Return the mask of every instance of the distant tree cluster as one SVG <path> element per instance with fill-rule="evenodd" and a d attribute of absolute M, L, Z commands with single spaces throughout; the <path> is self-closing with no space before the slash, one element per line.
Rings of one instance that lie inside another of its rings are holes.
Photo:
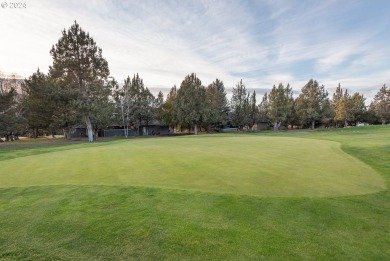
<path fill-rule="evenodd" d="M 125 130 L 125 136 L 128 136 L 129 127 L 139 128 L 143 122 L 148 125 L 153 120 L 162 118 L 161 113 L 163 102 L 163 93 L 160 91 L 156 99 L 146 86 L 144 86 L 143 80 L 136 73 L 131 80 L 129 76 L 125 79 L 123 87 L 114 91 L 115 95 L 116 108 L 119 112 L 118 115 L 121 115 L 121 119 Z"/>
<path fill-rule="evenodd" d="M 145 85 L 142 78 L 137 74 L 127 77 L 121 87 L 110 74 L 108 64 L 102 55 L 102 49 L 98 47 L 93 39 L 75 22 L 69 29 L 62 31 L 62 36 L 49 52 L 54 60 L 47 75 L 38 70 L 23 82 L 21 91 L 17 91 L 17 79 L 0 74 L 0 136 L 5 137 L 7 141 L 17 138 L 18 134 L 29 133 L 36 138 L 42 131 L 53 134 L 61 129 L 67 138 L 71 128 L 77 126 L 86 126 L 89 141 L 95 140 L 99 131 L 110 126 L 119 126 L 123 128 L 127 138 L 130 129 L 139 130 L 140 126 L 156 122 L 177 130 L 184 128 L 197 134 L 201 129 L 207 131 L 218 130 L 224 126 L 235 127 L 241 130 L 250 129 L 258 123 L 264 123 L 278 131 L 281 127 L 314 128 L 321 125 L 338 127 L 352 125 L 362 122 L 387 124 L 390 120 L 390 89 L 385 85 L 380 89 L 369 106 L 365 106 L 365 99 L 362 94 L 356 93 L 351 94 L 339 85 L 330 101 L 324 86 L 320 86 L 315 80 L 310 80 L 302 89 L 297 98 L 293 98 L 293 91 L 288 83 L 286 87 L 281 83 L 263 96 L 261 102 L 257 105 L 256 92 L 248 93 L 242 79 L 233 88 L 231 100 L 227 100 L 224 83 L 219 78 L 205 87 L 195 73 L 186 76 L 179 87 L 173 86 L 165 100 L 161 90 L 156 98 Z"/>

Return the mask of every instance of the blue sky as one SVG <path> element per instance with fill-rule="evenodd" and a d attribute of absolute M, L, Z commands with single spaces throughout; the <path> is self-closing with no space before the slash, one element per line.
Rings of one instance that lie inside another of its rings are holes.
<path fill-rule="evenodd" d="M 168 1 L 76 1 L 26 1 L 27 8 L 18 9 L 0 8 L 0 72 L 15 72 L 26 78 L 39 68 L 46 73 L 52 61 L 49 51 L 61 36 L 61 31 L 70 27 L 75 20 L 94 38 L 109 63 L 111 73 L 120 83 L 128 75 L 139 73 L 147 86 L 156 91 L 161 89 L 166 93 L 175 83 L 178 87 L 187 74 L 195 72 L 205 86 L 217 78 L 224 81 L 226 88 L 232 88 L 241 78 L 249 90 L 256 90 L 259 95 L 281 82 L 289 83 L 297 93 L 311 78 L 315 79 L 331 93 L 339 83 L 350 91 L 363 93 L 370 100 L 384 83 L 390 85 L 390 1 L 385 0 L 357 1 L 348 0 L 340 1 L 274 1 L 234 1 L 230 0 L 188 1 L 184 0 Z"/>

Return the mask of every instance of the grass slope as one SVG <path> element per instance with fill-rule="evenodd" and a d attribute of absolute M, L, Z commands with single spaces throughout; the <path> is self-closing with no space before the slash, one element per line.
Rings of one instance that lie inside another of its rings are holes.
<path fill-rule="evenodd" d="M 35 186 L 46 185 L 131 185 L 196 190 L 218 193 L 233 193 L 263 196 L 332 196 L 365 194 L 379 191 L 385 189 L 384 179 L 370 167 L 342 151 L 337 142 L 287 137 L 214 135 L 214 136 L 187 137 L 156 139 L 141 139 L 112 143 L 104 146 L 92 147 L 88 144 L 76 149 L 18 158 L 2 162 L 1 187 Z"/>
<path fill-rule="evenodd" d="M 365 195 L 329 197 L 264 197 L 158 188 L 86 185 L 82 186 L 66 185 L 43 185 L 35 187 L 0 188 L 0 260 L 7 260 L 284 260 L 390 260 L 390 190 Z M 385 179 L 388 187 L 390 183 L 390 129 L 384 126 L 333 132 L 318 132 L 311 134 L 267 134 L 270 138 L 283 136 L 310 139 L 330 140 L 340 142 L 342 150 L 369 165 Z M 16 155 L 12 150 L 0 157 L 12 158 Z M 0 161 L 0 177 L 4 175 L 2 166 L 9 160 Z M 18 152 L 19 157 L 23 156 L 23 152 Z M 31 151 L 27 151 L 25 155 L 31 155 Z M 45 152 L 41 148 L 37 153 Z M 42 154 L 48 156 L 53 153 Z"/>

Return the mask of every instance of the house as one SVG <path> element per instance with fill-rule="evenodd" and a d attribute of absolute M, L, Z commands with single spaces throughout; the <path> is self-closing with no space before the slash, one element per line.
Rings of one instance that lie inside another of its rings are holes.
<path fill-rule="evenodd" d="M 251 129 L 253 131 L 265 130 L 269 130 L 270 129 L 270 125 L 269 123 L 264 121 L 265 122 L 259 122 L 254 124 Z"/>
<path fill-rule="evenodd" d="M 165 126 L 158 123 L 158 122 L 154 122 L 151 124 L 142 124 L 138 129 L 136 128 L 129 128 L 128 131 L 128 136 L 144 136 L 163 135 L 168 135 L 171 133 L 169 127 L 170 126 Z M 110 127 L 104 130 L 102 134 L 105 137 L 124 137 L 125 135 L 125 129 L 121 126 L 110 126 Z"/>
<path fill-rule="evenodd" d="M 69 137 L 72 138 L 86 137 L 87 135 L 87 128 L 85 127 L 80 126 L 76 126 L 69 129 Z"/>

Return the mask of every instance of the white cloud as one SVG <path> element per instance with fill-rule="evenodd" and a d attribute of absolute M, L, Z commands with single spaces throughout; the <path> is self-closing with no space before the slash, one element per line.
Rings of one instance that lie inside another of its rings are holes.
<path fill-rule="evenodd" d="M 299 90 L 311 78 L 317 79 L 330 87 L 337 83 L 357 89 L 361 88 L 374 88 L 378 83 L 388 81 L 388 63 L 390 56 L 389 37 L 386 33 L 390 18 L 383 17 L 375 23 L 368 19 L 369 15 L 362 16 L 364 3 L 352 2 L 346 7 L 340 7 L 338 2 L 330 1 L 311 3 L 296 1 L 255 1 L 251 2 L 231 1 L 133 1 L 126 2 L 115 1 L 41 1 L 28 2 L 28 8 L 23 10 L 0 10 L 0 30 L 2 37 L 0 52 L 0 70 L 7 72 L 16 72 L 26 77 L 35 71 L 38 66 L 44 72 L 52 62 L 49 51 L 61 36 L 61 30 L 66 29 L 76 20 L 95 40 L 103 50 L 103 55 L 108 61 L 112 75 L 119 81 L 138 72 L 148 87 L 168 89 L 175 84 L 179 86 L 186 75 L 195 71 L 205 86 L 217 78 L 222 79 L 227 87 L 233 87 L 241 78 L 249 88 L 270 88 L 279 82 L 290 83 L 294 90 Z M 358 22 L 351 22 L 355 15 Z"/>

